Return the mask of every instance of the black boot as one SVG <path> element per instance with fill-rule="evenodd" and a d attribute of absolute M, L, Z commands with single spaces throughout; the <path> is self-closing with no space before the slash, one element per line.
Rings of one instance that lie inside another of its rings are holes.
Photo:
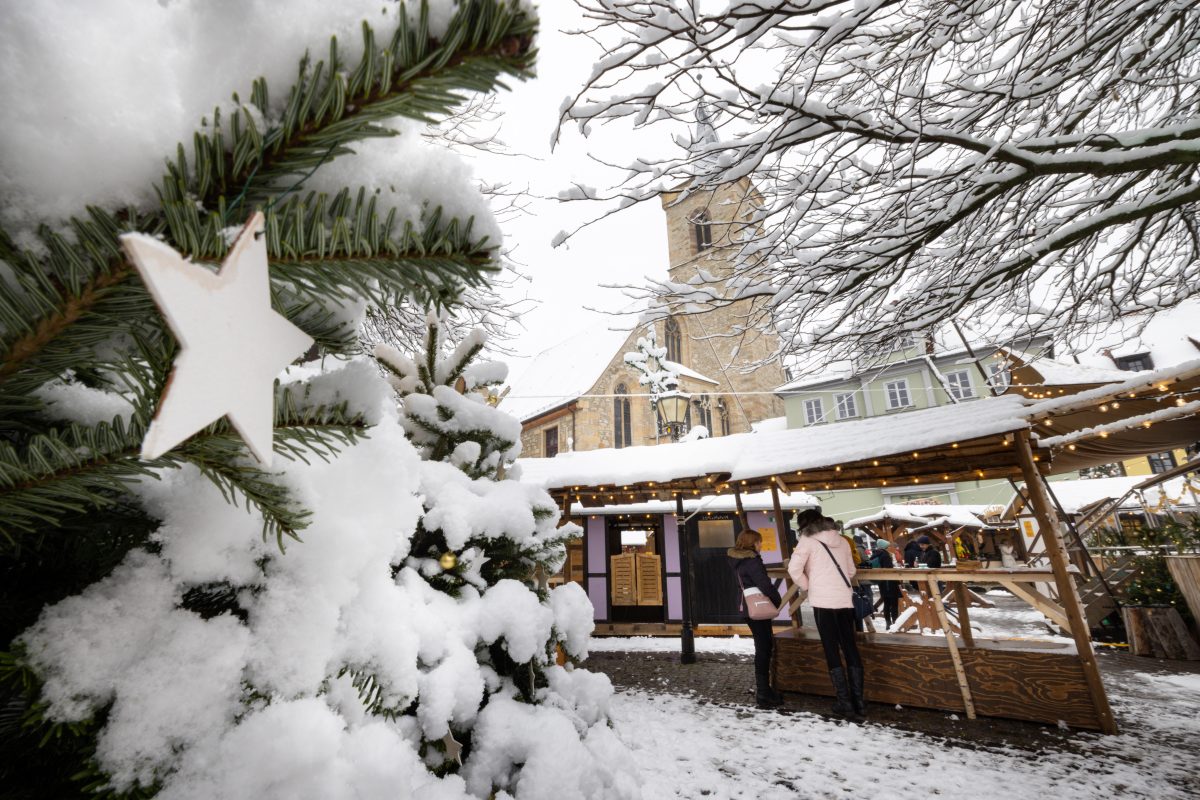
<path fill-rule="evenodd" d="M 775 690 L 770 686 L 769 673 L 756 673 L 756 705 L 760 708 L 774 708 L 783 704 L 784 699 L 780 693 Z"/>
<path fill-rule="evenodd" d="M 853 714 L 854 710 L 847 681 L 846 671 L 842 666 L 829 670 L 829 674 L 835 690 L 836 699 L 832 709 L 835 714 L 843 716 L 849 716 Z"/>
<path fill-rule="evenodd" d="M 851 698 L 855 714 L 864 718 L 867 712 L 864 695 L 864 671 L 862 667 L 850 667 L 848 671 L 849 675 L 849 686 Z"/>

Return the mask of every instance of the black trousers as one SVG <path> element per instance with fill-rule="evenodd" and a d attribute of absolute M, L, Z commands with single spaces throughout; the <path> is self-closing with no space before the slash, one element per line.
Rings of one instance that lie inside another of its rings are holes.
<path fill-rule="evenodd" d="M 899 597 L 895 597 L 889 598 L 885 597 L 882 601 L 882 609 L 884 614 L 886 626 L 889 628 L 894 624 L 898 616 Z"/>
<path fill-rule="evenodd" d="M 746 620 L 753 637 L 755 648 L 755 674 L 769 674 L 773 647 L 773 628 L 771 620 Z"/>
<path fill-rule="evenodd" d="M 845 667 L 863 667 L 854 636 L 855 617 L 853 608 L 830 609 L 824 608 L 814 608 L 815 621 L 829 669 L 834 669 L 842 666 L 840 655 L 845 657 Z"/>

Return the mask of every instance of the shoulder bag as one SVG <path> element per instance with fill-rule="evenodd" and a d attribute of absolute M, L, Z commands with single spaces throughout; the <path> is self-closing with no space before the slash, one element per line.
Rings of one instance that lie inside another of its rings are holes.
<path fill-rule="evenodd" d="M 852 602 L 856 620 L 860 621 L 873 614 L 874 608 L 874 600 L 869 587 L 861 585 L 856 587 L 850 583 L 829 547 L 823 542 L 818 542 L 825 549 L 843 580 L 852 591 Z"/>
<path fill-rule="evenodd" d="M 778 616 L 779 610 L 762 591 L 755 587 L 746 588 L 742 582 L 740 574 L 734 566 L 735 575 L 742 590 L 743 598 L 745 603 L 747 616 L 752 620 L 772 620 Z"/>

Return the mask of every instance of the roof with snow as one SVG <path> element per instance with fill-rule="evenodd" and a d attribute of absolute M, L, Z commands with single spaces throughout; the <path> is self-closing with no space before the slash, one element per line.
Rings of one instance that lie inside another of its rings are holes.
<path fill-rule="evenodd" d="M 511 390 L 499 407 L 523 422 L 578 398 L 590 389 L 629 337 L 630 331 L 615 330 L 602 325 L 597 325 L 542 351 L 531 362 L 519 378 L 510 383 Z"/>
<path fill-rule="evenodd" d="M 518 378 L 510 383 L 510 391 L 501 404 L 501 409 L 524 422 L 579 398 L 591 389 L 614 357 L 621 355 L 631 332 L 596 325 L 539 353 Z M 676 362 L 664 360 L 660 364 L 682 377 L 717 386 L 720 382 Z M 637 384 L 636 374 L 630 372 L 630 389 Z"/>
<path fill-rule="evenodd" d="M 890 521 L 925 527 L 933 527 L 946 523 L 954 527 L 988 527 L 977 515 L 984 514 L 988 506 L 977 504 L 922 504 L 886 504 L 875 514 L 850 520 L 844 523 L 846 527 L 858 527 L 874 523 Z"/>
<path fill-rule="evenodd" d="M 1041 380 L 1034 379 L 1028 382 L 1017 377 L 1016 383 L 1034 383 L 1047 386 L 1095 385 L 1128 379 L 1134 373 L 1120 370 L 1113 366 L 1106 367 L 1092 366 L 1043 357 L 1030 358 L 1013 350 L 1011 354 L 1024 363 L 1027 368 L 1036 371 Z"/>

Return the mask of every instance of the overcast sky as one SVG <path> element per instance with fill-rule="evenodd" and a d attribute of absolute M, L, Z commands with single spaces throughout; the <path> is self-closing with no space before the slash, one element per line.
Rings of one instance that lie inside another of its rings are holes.
<path fill-rule="evenodd" d="M 515 295 L 541 301 L 522 317 L 525 328 L 512 345 L 520 357 L 509 359 L 511 377 L 519 377 L 531 356 L 595 324 L 632 325 L 632 317 L 615 318 L 586 310 L 584 305 L 614 311 L 629 307 L 629 301 L 616 290 L 596 288 L 601 283 L 637 283 L 646 275 L 665 277 L 668 261 L 664 213 L 658 201 L 645 202 L 622 211 L 587 228 L 555 250 L 549 244 L 559 230 L 572 229 L 604 212 L 602 203 L 532 201 L 530 214 L 502 222 L 508 244 L 528 279 L 517 285 Z M 637 139 L 620 130 L 606 129 L 587 139 L 570 129 L 552 154 L 549 145 L 563 99 L 578 92 L 593 65 L 596 47 L 584 37 L 567 36 L 559 30 L 577 28 L 583 21 L 574 2 L 555 0 L 541 3 L 538 78 L 501 95 L 502 125 L 499 135 L 513 153 L 526 154 L 478 163 L 478 175 L 486 181 L 511 180 L 517 189 L 527 185 L 534 194 L 552 197 L 575 181 L 602 188 L 609 186 L 621 173 L 591 161 L 588 152 L 599 152 L 624 164 L 638 156 Z M 656 128 L 652 136 L 666 140 L 665 128 Z"/>

